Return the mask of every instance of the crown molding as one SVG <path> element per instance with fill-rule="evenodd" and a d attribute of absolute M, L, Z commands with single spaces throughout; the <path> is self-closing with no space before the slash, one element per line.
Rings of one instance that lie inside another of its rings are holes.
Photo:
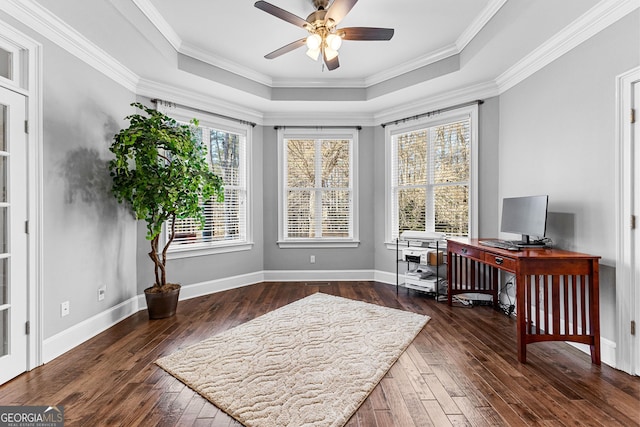
<path fill-rule="evenodd" d="M 177 52 L 238 75 L 273 88 L 292 87 L 325 87 L 344 88 L 348 87 L 365 88 L 389 80 L 460 53 L 464 48 L 481 30 L 505 3 L 508 0 L 491 0 L 479 15 L 461 35 L 455 43 L 433 51 L 400 65 L 361 79 L 337 79 L 330 82 L 305 79 L 273 79 L 272 77 L 236 63 L 213 55 L 209 52 L 190 44 L 184 43 L 176 32 L 149 0 L 132 0 L 140 10 Z"/>
<path fill-rule="evenodd" d="M 508 0 L 491 0 L 481 12 L 459 37 L 455 44 L 459 54 L 467 46 L 493 17 L 502 7 Z"/>
<path fill-rule="evenodd" d="M 297 112 L 281 112 L 265 113 L 264 118 L 263 125 L 268 126 L 289 126 L 293 127 L 298 126 L 360 126 L 367 127 L 375 125 L 373 114 L 367 113 L 357 113 L 341 111 L 331 112 L 315 112 L 311 113 L 307 111 Z"/>
<path fill-rule="evenodd" d="M 161 34 L 173 47 L 176 51 L 180 51 L 183 42 L 176 32 L 149 0 L 132 0 L 133 2 L 138 8 L 156 28 Z"/>
<path fill-rule="evenodd" d="M 166 84 L 146 79 L 140 79 L 136 89 L 136 95 L 145 96 L 151 98 L 160 98 L 166 101 L 172 102 L 211 112 L 235 117 L 235 118 L 259 124 L 263 124 L 263 113 L 259 111 L 250 109 L 224 100 L 215 98 L 209 95 L 173 85 Z"/>
<path fill-rule="evenodd" d="M 139 80 L 138 76 L 99 47 L 88 40 L 81 34 L 39 4 L 32 0 L 5 0 L 2 7 L 4 11 L 17 20 L 32 29 L 89 65 L 134 93 Z"/>
<path fill-rule="evenodd" d="M 503 93 L 516 85 L 598 33 L 640 7 L 640 2 L 636 0 L 603 0 L 553 37 L 548 40 L 496 78 L 496 83 L 499 89 L 499 93 Z"/>
<path fill-rule="evenodd" d="M 487 81 L 470 86 L 429 96 L 427 100 L 406 104 L 375 114 L 374 119 L 375 124 L 390 122 L 414 115 L 432 111 L 480 99 L 490 98 L 499 95 L 497 84 L 493 81 Z"/>

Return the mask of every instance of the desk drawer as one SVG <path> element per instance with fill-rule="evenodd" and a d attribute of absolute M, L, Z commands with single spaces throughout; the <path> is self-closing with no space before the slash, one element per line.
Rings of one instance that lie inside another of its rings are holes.
<path fill-rule="evenodd" d="M 484 255 L 484 262 L 489 265 L 500 268 L 500 269 L 507 270 L 514 272 L 515 270 L 516 262 L 514 259 L 491 253 L 485 252 Z"/>
<path fill-rule="evenodd" d="M 483 260 L 482 255 L 482 251 L 478 249 L 472 247 L 464 246 L 457 246 L 451 245 L 450 251 L 455 254 L 461 255 L 465 257 L 478 259 L 479 260 Z"/>

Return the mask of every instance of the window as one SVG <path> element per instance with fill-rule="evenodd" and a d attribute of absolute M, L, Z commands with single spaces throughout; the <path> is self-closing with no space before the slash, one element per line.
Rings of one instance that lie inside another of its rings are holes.
<path fill-rule="evenodd" d="M 457 110 L 421 120 L 386 128 L 387 154 L 387 197 L 389 209 L 387 217 L 387 242 L 392 242 L 405 230 L 429 231 L 442 233 L 452 236 L 475 236 L 477 203 L 474 203 L 476 188 L 476 141 L 477 105 L 463 110 Z"/>
<path fill-rule="evenodd" d="M 199 221 L 190 218 L 176 219 L 175 236 L 168 253 L 174 258 L 238 250 L 250 249 L 251 242 L 248 196 L 250 145 L 250 127 L 201 113 L 196 113 L 159 104 L 158 108 L 181 123 L 186 123 L 195 116 L 199 121 L 199 126 L 194 129 L 196 138 L 207 147 L 208 160 L 214 172 L 224 180 L 224 202 L 218 202 L 214 199 L 201 201 L 205 216 L 205 224 L 203 229 Z M 170 229 L 166 226 L 165 239 L 170 237 Z"/>
<path fill-rule="evenodd" d="M 278 136 L 279 146 L 279 247 L 354 246 L 358 245 L 356 168 L 357 148 L 357 130 L 333 130 L 281 129 Z"/>

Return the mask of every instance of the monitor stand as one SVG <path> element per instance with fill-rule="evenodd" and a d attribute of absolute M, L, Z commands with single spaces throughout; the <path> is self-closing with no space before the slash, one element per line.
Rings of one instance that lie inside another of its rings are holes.
<path fill-rule="evenodd" d="M 529 235 L 522 235 L 521 241 L 513 241 L 512 243 L 516 246 L 520 248 L 526 249 L 547 248 L 547 243 L 543 241 L 539 240 L 531 240 Z"/>

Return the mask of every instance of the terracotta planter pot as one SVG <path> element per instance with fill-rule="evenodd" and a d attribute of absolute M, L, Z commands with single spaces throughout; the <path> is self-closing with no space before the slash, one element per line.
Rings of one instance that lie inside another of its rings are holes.
<path fill-rule="evenodd" d="M 166 292 L 148 292 L 149 289 L 145 289 L 145 298 L 146 298 L 148 314 L 150 319 L 161 319 L 171 317 L 175 315 L 179 297 L 180 287 Z"/>

